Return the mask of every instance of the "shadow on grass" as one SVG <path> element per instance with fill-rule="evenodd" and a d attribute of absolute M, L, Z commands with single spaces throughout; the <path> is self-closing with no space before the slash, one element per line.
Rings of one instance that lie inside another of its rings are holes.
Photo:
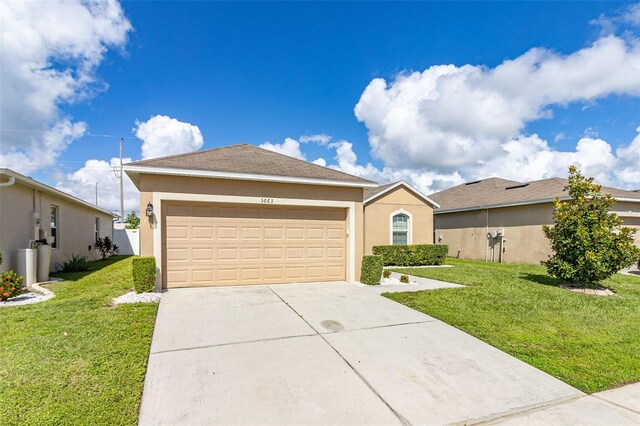
<path fill-rule="evenodd" d="M 550 276 L 545 274 L 538 274 L 524 273 L 526 274 L 521 274 L 520 278 L 539 284 L 556 287 L 558 287 L 561 285 L 566 284 L 565 282 L 559 279 Z"/>
<path fill-rule="evenodd" d="M 112 256 L 104 260 L 101 259 L 89 262 L 90 268 L 88 271 L 78 272 L 57 272 L 49 274 L 51 277 L 60 278 L 66 281 L 76 281 L 81 279 L 91 274 L 125 259 L 132 257 L 128 255 L 119 255 L 117 256 Z"/>

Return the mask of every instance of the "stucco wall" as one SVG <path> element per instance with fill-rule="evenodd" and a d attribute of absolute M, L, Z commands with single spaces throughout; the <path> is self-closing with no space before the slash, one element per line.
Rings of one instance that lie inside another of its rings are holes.
<path fill-rule="evenodd" d="M 99 259 L 99 252 L 93 248 L 89 249 L 89 245 L 93 246 L 95 238 L 94 226 L 96 217 L 100 217 L 100 228 L 99 233 L 101 237 L 107 236 L 112 237 L 112 216 L 72 202 L 49 193 L 41 192 L 17 182 L 9 187 L 2 187 L 0 191 L 0 249 L 3 253 L 5 259 L 0 269 L 15 269 L 15 250 L 22 248 L 28 248 L 29 240 L 38 238 L 33 215 L 34 211 L 39 213 L 41 222 L 41 229 L 51 236 L 50 215 L 51 204 L 58 206 L 58 229 L 57 248 L 52 250 L 51 271 L 56 270 L 56 264 L 65 261 L 66 257 L 75 254 L 83 255 L 93 259 Z"/>
<path fill-rule="evenodd" d="M 391 244 L 390 238 L 391 226 L 391 214 L 398 211 L 402 211 L 409 214 L 412 219 L 410 224 L 411 244 L 428 244 L 433 243 L 433 208 L 423 200 L 403 187 L 399 187 L 394 190 L 375 200 L 364 207 L 364 234 L 365 254 L 371 254 L 373 246 Z"/>
<path fill-rule="evenodd" d="M 256 197 L 316 200 L 352 201 L 356 203 L 355 212 L 356 230 L 363 230 L 363 188 L 355 188 L 281 183 L 218 179 L 173 176 L 151 175 L 141 175 L 139 184 L 140 194 L 140 209 L 142 218 L 140 228 L 140 252 L 142 256 L 153 256 L 153 229 L 154 225 L 145 214 L 147 203 L 153 202 L 153 192 L 162 192 Z M 356 232 L 355 239 L 356 279 L 359 279 L 364 242 L 362 232 Z M 156 214 L 160 213 L 160 206 L 153 206 Z"/>
<path fill-rule="evenodd" d="M 506 263 L 536 263 L 547 258 L 550 251 L 549 243 L 542 231 L 542 225 L 552 223 L 552 205 L 548 203 L 535 205 L 510 207 L 435 215 L 436 237 L 442 236 L 442 243 L 449 245 L 449 256 L 469 259 L 502 261 Z M 487 232 L 501 231 L 503 238 L 503 244 L 494 244 L 499 241 L 487 239 Z"/>
<path fill-rule="evenodd" d="M 506 263 L 527 263 L 536 264 L 547 258 L 551 251 L 549 242 L 542 232 L 542 225 L 553 224 L 552 215 L 554 205 L 550 203 L 492 209 L 442 214 L 435 214 L 435 220 L 436 238 L 441 235 L 443 244 L 449 244 L 449 256 L 466 259 L 487 260 L 492 260 L 492 241 L 486 237 L 487 233 L 499 230 L 503 233 L 504 244 L 495 246 L 495 260 L 501 260 Z M 617 203 L 612 211 L 640 212 L 640 203 Z M 622 217 L 626 225 L 640 228 L 640 218 L 630 217 Z M 640 246 L 640 234 L 636 234 L 636 241 Z"/>

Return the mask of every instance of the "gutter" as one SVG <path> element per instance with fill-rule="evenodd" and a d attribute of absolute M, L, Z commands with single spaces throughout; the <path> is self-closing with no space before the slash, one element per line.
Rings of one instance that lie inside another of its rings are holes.
<path fill-rule="evenodd" d="M 193 169 L 185 169 L 138 166 L 124 164 L 123 169 L 137 187 L 137 180 L 131 175 L 142 174 L 175 175 L 179 176 L 198 177 L 241 180 L 247 180 L 286 183 L 347 187 L 366 188 L 374 188 L 378 186 L 375 182 L 363 182 L 336 180 L 316 178 L 291 177 L 283 176 L 242 173 L 197 170 Z"/>
<path fill-rule="evenodd" d="M 460 212 L 479 210 L 491 209 L 508 207 L 529 205 L 549 203 L 553 202 L 556 199 L 554 198 L 526 201 L 488 205 L 484 205 L 461 208 L 440 210 L 435 209 L 433 214 L 442 214 Z M 629 202 L 640 203 L 640 198 L 633 198 L 613 197 L 615 201 L 624 202 Z M 559 197 L 560 201 L 566 201 L 572 199 L 569 196 Z"/>

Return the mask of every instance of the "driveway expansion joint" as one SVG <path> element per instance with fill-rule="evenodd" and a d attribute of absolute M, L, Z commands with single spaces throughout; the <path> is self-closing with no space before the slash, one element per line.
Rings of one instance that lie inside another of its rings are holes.
<path fill-rule="evenodd" d="M 541 410 L 561 405 L 590 396 L 586 394 L 582 393 L 581 394 L 555 399 L 539 404 L 517 408 L 478 419 L 473 419 L 465 420 L 464 424 L 481 426 L 479 425 L 490 425 L 502 420 L 513 418 L 517 418 L 527 414 L 534 413 Z"/>
<path fill-rule="evenodd" d="M 640 410 L 636 410 L 627 406 L 610 400 L 599 395 L 593 394 L 591 396 L 607 403 L 615 406 L 629 411 L 635 414 L 640 414 Z"/>
<path fill-rule="evenodd" d="M 202 349 L 235 345 L 247 344 L 272 341 L 284 340 L 303 337 L 312 337 L 317 335 L 317 333 L 312 333 L 310 334 L 304 334 L 278 337 L 261 339 L 256 339 L 244 341 L 229 342 L 225 343 L 197 346 L 182 348 L 170 349 L 158 351 L 153 351 L 149 354 L 159 354 L 176 352 L 194 350 Z"/>
<path fill-rule="evenodd" d="M 411 423 L 406 419 L 391 406 L 376 390 L 352 364 L 319 332 L 299 313 L 286 301 L 276 292 L 269 286 L 267 286 L 276 296 L 317 333 L 317 334 L 349 367 L 377 397 L 397 418 L 405 426 L 411 425 Z"/>
<path fill-rule="evenodd" d="M 422 324 L 435 322 L 437 320 L 433 318 L 429 318 L 429 319 L 421 321 L 417 321 L 400 323 L 391 324 L 376 326 L 357 328 L 341 330 L 332 331 L 328 331 L 318 332 L 318 334 L 323 335 L 327 335 L 341 333 L 355 332 L 362 331 L 380 329 L 387 328 L 391 328 L 401 326 Z"/>

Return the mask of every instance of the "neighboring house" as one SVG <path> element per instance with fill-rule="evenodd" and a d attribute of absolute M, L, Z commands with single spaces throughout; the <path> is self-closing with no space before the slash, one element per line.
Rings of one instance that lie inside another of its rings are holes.
<path fill-rule="evenodd" d="M 98 259 L 99 253 L 93 247 L 97 237 L 112 236 L 112 227 L 114 215 L 89 203 L 6 168 L 0 168 L 0 250 L 3 254 L 3 263 L 0 270 L 16 269 L 16 250 L 28 248 L 32 240 L 40 239 L 45 236 L 56 238 L 52 245 L 51 271 L 56 270 L 56 264 L 61 263 L 74 253 Z"/>
<path fill-rule="evenodd" d="M 125 171 L 140 191 L 141 202 L 140 249 L 142 255 L 156 256 L 158 268 L 157 288 L 222 285 L 358 280 L 365 246 L 364 190 L 378 187 L 374 182 L 250 145 L 243 144 L 131 163 L 124 166 Z M 404 210 L 420 217 L 429 216 L 414 205 L 404 205 Z M 414 197 L 425 199 L 405 184 L 397 194 L 407 190 Z M 417 233 L 406 238 L 421 241 L 423 236 Z M 389 216 L 386 212 L 385 229 L 390 230 Z M 383 239 L 381 243 L 388 244 L 390 239 Z M 389 192 L 390 201 L 396 196 Z"/>
<path fill-rule="evenodd" d="M 434 224 L 436 241 L 449 245 L 449 256 L 463 258 L 512 263 L 536 263 L 546 259 L 551 253 L 550 245 L 542 230 L 542 225 L 552 225 L 553 198 L 570 199 L 565 188 L 568 184 L 567 179 L 553 178 L 524 183 L 497 178 L 491 178 L 464 184 L 430 195 L 441 207 L 434 211 Z M 627 226 L 640 227 L 640 192 L 603 187 L 602 192 L 611 194 L 617 201 L 612 210 L 619 215 Z M 636 235 L 636 240 L 640 245 L 640 231 Z"/>
<path fill-rule="evenodd" d="M 374 188 L 364 190 L 364 232 L 365 254 L 371 254 L 373 245 L 409 244 L 428 244 L 433 242 L 433 209 L 439 205 L 403 180 Z"/>

